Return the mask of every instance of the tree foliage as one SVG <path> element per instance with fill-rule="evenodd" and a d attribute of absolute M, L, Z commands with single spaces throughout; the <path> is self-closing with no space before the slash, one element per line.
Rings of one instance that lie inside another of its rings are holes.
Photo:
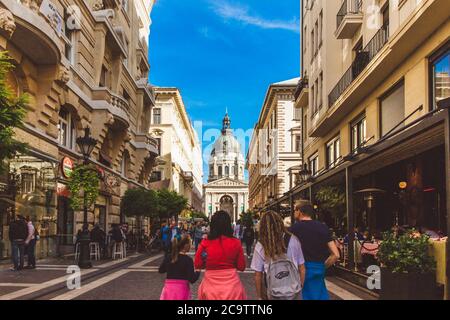
<path fill-rule="evenodd" d="M 170 191 L 167 189 L 163 189 L 158 191 L 157 190 L 158 197 L 159 217 L 162 219 L 167 219 L 173 216 L 178 216 L 186 207 L 188 202 L 186 198 L 180 195 L 174 191 Z"/>
<path fill-rule="evenodd" d="M 200 218 L 204 220 L 205 221 L 209 221 L 209 219 L 205 213 L 198 211 L 193 211 L 191 214 L 191 218 L 196 219 L 196 218 L 198 219 Z"/>
<path fill-rule="evenodd" d="M 99 185 L 100 181 L 98 171 L 94 166 L 90 165 L 80 165 L 76 166 L 71 174 L 70 179 L 68 183 L 68 188 L 71 194 L 70 200 L 70 204 L 73 210 L 81 210 L 84 206 L 84 195 L 86 195 L 86 203 L 87 207 L 92 206 L 95 202 L 99 194 Z"/>
<path fill-rule="evenodd" d="M 121 212 L 126 216 L 132 216 L 147 217 L 154 218 L 158 216 L 158 193 L 154 190 L 148 190 L 143 188 L 127 189 L 121 201 Z"/>
<path fill-rule="evenodd" d="M 7 78 L 8 74 L 14 67 L 8 54 L 4 51 L 0 53 L 0 174 L 6 170 L 5 164 L 5 160 L 9 159 L 15 156 L 17 153 L 26 151 L 26 144 L 19 142 L 14 139 L 14 128 L 21 127 L 23 126 L 23 122 L 26 112 L 26 105 L 29 97 L 25 94 L 19 96 L 11 90 L 7 83 Z"/>

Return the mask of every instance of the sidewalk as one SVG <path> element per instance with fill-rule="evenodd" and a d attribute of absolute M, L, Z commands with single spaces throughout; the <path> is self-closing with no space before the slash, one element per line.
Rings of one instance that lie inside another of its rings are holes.
<path fill-rule="evenodd" d="M 36 260 L 36 264 L 37 266 L 42 265 L 50 265 L 48 264 L 55 265 L 67 265 L 74 261 L 73 258 L 73 254 L 72 257 L 49 257 L 41 259 Z M 11 259 L 3 259 L 1 260 L 0 261 L 0 271 L 8 270 L 12 267 L 12 263 Z M 25 266 L 26 264 L 26 257 L 25 259 Z"/>

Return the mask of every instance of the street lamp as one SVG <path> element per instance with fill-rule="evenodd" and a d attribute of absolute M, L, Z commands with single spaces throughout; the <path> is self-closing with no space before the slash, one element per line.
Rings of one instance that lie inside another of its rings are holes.
<path fill-rule="evenodd" d="M 87 195 L 84 191 L 84 208 L 83 227 L 81 236 L 79 241 L 80 245 L 80 252 L 78 266 L 81 268 L 91 268 L 92 266 L 90 259 L 90 249 L 89 251 L 90 237 L 88 227 L 88 216 Z M 83 157 L 83 164 L 86 165 L 89 163 L 89 158 L 98 141 L 90 136 L 90 130 L 87 126 L 84 130 L 85 133 L 83 137 L 80 137 L 75 140 L 77 144 Z"/>
<path fill-rule="evenodd" d="M 299 175 L 302 180 L 302 181 L 307 182 L 311 177 L 311 172 L 308 168 L 307 164 L 305 163 L 303 166 L 302 170 L 299 171 Z"/>

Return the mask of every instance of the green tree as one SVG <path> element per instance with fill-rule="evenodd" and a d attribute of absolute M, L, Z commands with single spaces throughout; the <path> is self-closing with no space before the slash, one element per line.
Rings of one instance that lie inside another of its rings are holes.
<path fill-rule="evenodd" d="M 206 214 L 202 212 L 198 211 L 193 211 L 191 215 L 192 220 L 193 219 L 200 218 L 204 220 L 205 221 L 209 221 L 209 220 Z"/>
<path fill-rule="evenodd" d="M 162 189 L 158 191 L 158 195 L 159 217 L 162 219 L 168 219 L 173 216 L 177 217 L 186 207 L 188 202 L 186 198 L 180 195 L 174 191 L 170 191 L 167 189 Z"/>
<path fill-rule="evenodd" d="M 142 188 L 136 188 L 132 189 L 128 189 L 125 193 L 121 200 L 121 213 L 128 217 L 136 217 L 137 221 L 138 235 L 138 241 L 137 245 L 138 249 L 141 248 L 142 230 L 142 219 L 145 217 L 149 217 L 151 223 L 154 218 L 158 217 L 158 205 L 159 201 L 157 192 L 153 190 L 149 190 Z"/>
<path fill-rule="evenodd" d="M 14 68 L 10 58 L 5 51 L 0 52 L 0 174 L 6 170 L 5 160 L 9 159 L 15 156 L 17 153 L 26 151 L 26 144 L 19 142 L 14 139 L 14 128 L 21 127 L 23 126 L 23 122 L 26 112 L 26 105 L 28 100 L 28 96 L 24 94 L 19 96 L 16 95 L 7 84 L 7 74 Z"/>
<path fill-rule="evenodd" d="M 158 196 L 157 192 L 153 190 L 149 190 L 142 188 L 136 188 L 132 189 L 127 189 L 121 201 L 121 211 L 125 216 L 132 217 L 134 216 L 139 217 L 143 217 L 156 218 L 158 215 Z"/>

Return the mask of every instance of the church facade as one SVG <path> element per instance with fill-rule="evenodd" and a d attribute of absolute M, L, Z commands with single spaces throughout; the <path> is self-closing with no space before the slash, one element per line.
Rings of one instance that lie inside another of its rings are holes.
<path fill-rule="evenodd" d="M 241 213 L 248 210 L 248 185 L 245 181 L 244 175 L 245 165 L 245 160 L 241 150 L 241 147 L 231 128 L 231 120 L 227 113 L 223 120 L 223 125 L 221 134 L 216 140 L 212 149 L 209 161 L 208 160 L 209 168 L 208 182 L 204 186 L 204 206 L 205 212 L 209 217 L 215 212 L 219 210 L 223 210 L 229 213 L 233 222 L 237 221 Z"/>

